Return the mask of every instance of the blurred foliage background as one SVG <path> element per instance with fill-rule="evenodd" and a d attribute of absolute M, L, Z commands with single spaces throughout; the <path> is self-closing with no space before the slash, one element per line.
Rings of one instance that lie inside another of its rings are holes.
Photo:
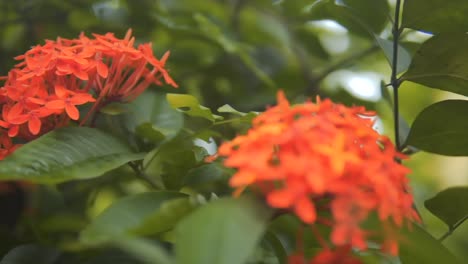
<path fill-rule="evenodd" d="M 0 4 L 0 74 L 4 76 L 15 63 L 14 57 L 23 53 L 32 46 L 57 37 L 74 38 L 82 32 L 86 34 L 112 32 L 121 37 L 131 27 L 138 42 L 152 42 L 155 53 L 159 57 L 167 50 L 171 51 L 169 66 L 172 76 L 181 87 L 176 92 L 192 94 L 204 105 L 214 109 L 227 103 L 241 111 L 262 111 L 266 105 L 274 104 L 277 89 L 283 89 L 291 100 L 298 102 L 320 95 L 350 105 L 363 105 L 378 112 L 380 118 L 376 128 L 393 138 L 392 113 L 386 95 L 391 72 L 388 60 L 391 35 L 391 19 L 395 0 L 340 1 L 286 0 L 206 0 L 202 1 L 182 0 L 18 0 L 14 1 L 2 0 Z M 429 214 L 422 203 L 440 190 L 452 185 L 468 185 L 468 163 L 466 158 L 449 158 L 421 152 L 413 155 L 407 163 L 413 170 L 411 178 L 419 209 L 430 232 L 437 238 L 446 231 L 446 227 L 437 219 Z M 106 184 L 106 177 L 96 180 L 106 188 L 96 190 L 93 203 L 89 203 L 90 197 L 83 197 L 81 190 L 96 186 L 96 181 L 65 184 L 58 186 L 66 195 L 57 199 L 58 191 L 47 189 L 51 207 L 41 213 L 46 214 L 65 206 L 94 216 L 124 192 L 136 187 L 125 181 L 118 189 Z M 401 115 L 409 125 L 421 110 L 432 103 L 455 96 L 405 81 L 400 89 Z M 454 253 L 464 258 L 468 258 L 468 225 L 464 225 L 444 242 Z M 407 59 L 429 35 L 406 29 L 401 42 L 403 52 Z M 55 220 L 61 227 L 49 222 L 45 229 L 72 229 L 85 224 L 72 214 Z M 23 221 L 32 225 L 38 224 L 26 216 Z M 345 2 L 354 8 L 340 6 L 337 2 Z M 226 128 L 226 135 L 235 133 Z M 402 61 L 402 71 L 408 66 Z"/>

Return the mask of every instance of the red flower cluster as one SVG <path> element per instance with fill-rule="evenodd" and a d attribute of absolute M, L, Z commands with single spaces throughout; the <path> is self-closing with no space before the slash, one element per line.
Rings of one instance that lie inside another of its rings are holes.
<path fill-rule="evenodd" d="M 418 215 L 412 207 L 413 199 L 409 191 L 407 175 L 410 170 L 394 160 L 406 158 L 397 152 L 388 138 L 377 133 L 373 128 L 372 112 L 367 112 L 361 107 L 349 108 L 340 104 L 335 104 L 328 99 L 317 103 L 308 102 L 299 105 L 291 106 L 281 91 L 278 95 L 278 105 L 270 108 L 253 120 L 253 126 L 246 135 L 241 135 L 222 145 L 219 150 L 219 155 L 226 157 L 224 162 L 226 166 L 238 169 L 230 180 L 230 185 L 236 188 L 237 195 L 247 187 L 264 195 L 270 207 L 291 210 L 304 222 L 310 224 L 316 223 L 329 225 L 332 229 L 331 242 L 338 247 L 348 245 L 361 249 L 366 249 L 366 241 L 372 233 L 361 226 L 371 213 L 376 212 L 380 220 L 387 226 L 401 227 L 405 221 L 418 220 Z M 383 242 L 383 249 L 393 254 L 397 254 L 397 246 L 394 235 L 387 234 Z"/>
<path fill-rule="evenodd" d="M 162 81 L 177 88 L 176 83 L 172 80 L 164 66 L 169 55 L 169 51 L 159 60 L 154 57 L 150 43 L 141 44 L 135 49 L 134 44 L 134 38 L 129 30 L 123 39 L 118 39 L 111 32 L 104 35 L 93 34 L 94 38 L 89 38 L 82 33 L 77 39 L 70 39 L 58 38 L 54 41 L 47 40 L 45 44 L 33 47 L 23 55 L 15 58 L 21 62 L 4 77 L 5 83 L 0 89 L 0 105 L 2 112 L 0 120 L 0 125 L 3 129 L 0 133 L 0 160 L 12 152 L 16 146 L 12 143 L 11 138 L 15 137 L 25 140 L 30 140 L 55 128 L 66 125 L 70 120 L 80 120 L 80 115 L 77 106 L 93 102 L 91 109 L 81 121 L 81 125 L 101 107 L 111 102 L 126 102 L 135 98 L 145 90 L 151 84 L 162 85 Z"/>

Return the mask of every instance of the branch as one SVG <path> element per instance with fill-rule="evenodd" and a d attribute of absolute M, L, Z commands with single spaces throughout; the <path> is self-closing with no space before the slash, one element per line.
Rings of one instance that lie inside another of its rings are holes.
<path fill-rule="evenodd" d="M 399 21 L 401 4 L 401 0 L 397 0 L 396 3 L 394 23 L 392 33 L 393 31 L 393 48 L 392 69 L 391 78 L 390 82 L 393 88 L 394 100 L 393 110 L 394 115 L 395 145 L 396 148 L 399 152 L 401 149 L 401 145 L 399 135 L 399 100 L 398 89 L 401 83 L 397 76 L 398 52 L 400 33 L 401 33 L 400 28 Z"/>
<path fill-rule="evenodd" d="M 136 176 L 147 183 L 150 186 L 154 189 L 158 190 L 163 189 L 163 185 L 162 187 L 161 185 L 154 181 L 144 173 L 139 165 L 133 162 L 129 162 L 128 165 L 132 168 L 135 173 Z"/>
<path fill-rule="evenodd" d="M 368 48 L 356 53 L 349 56 L 340 61 L 337 62 L 331 65 L 314 78 L 315 83 L 319 83 L 326 77 L 331 73 L 352 63 L 357 60 L 367 56 L 380 49 L 379 48 L 378 45 L 374 44 Z"/>
<path fill-rule="evenodd" d="M 441 242 L 444 240 L 453 233 L 454 230 L 456 229 L 467 220 L 468 220 L 468 215 L 467 215 L 455 224 L 452 226 L 450 226 L 448 231 L 437 240 Z"/>

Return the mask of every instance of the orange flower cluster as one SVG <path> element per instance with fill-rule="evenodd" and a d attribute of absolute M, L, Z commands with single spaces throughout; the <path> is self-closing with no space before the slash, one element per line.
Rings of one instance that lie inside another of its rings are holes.
<path fill-rule="evenodd" d="M 241 135 L 219 147 L 219 155 L 226 157 L 224 162 L 226 166 L 238 169 L 230 180 L 230 185 L 235 188 L 238 195 L 247 187 L 263 194 L 271 207 L 291 210 L 304 222 L 310 224 L 316 223 L 329 225 L 332 229 L 330 241 L 337 246 L 349 245 L 361 249 L 366 249 L 366 241 L 372 234 L 361 225 L 372 213 L 376 213 L 381 221 L 400 228 L 405 221 L 418 220 L 418 215 L 412 207 L 413 201 L 412 195 L 408 191 L 408 169 L 395 160 L 406 158 L 396 151 L 388 138 L 377 133 L 373 128 L 373 112 L 366 112 L 363 107 L 348 107 L 325 100 L 316 103 L 308 102 L 299 105 L 291 106 L 282 92 L 278 92 L 278 105 L 268 109 L 253 120 L 253 126 L 246 135 Z M 397 246 L 394 235 L 388 233 L 383 244 L 384 251 L 397 255 Z"/>
<path fill-rule="evenodd" d="M 0 130 L 0 160 L 16 149 L 11 138 L 19 138 L 24 141 L 30 140 L 55 128 L 68 124 L 70 120 L 80 120 L 80 114 L 77 107 L 91 102 L 93 105 L 82 121 L 81 125 L 100 108 L 111 102 L 126 102 L 135 98 L 145 90 L 151 84 L 162 85 L 163 81 L 167 84 L 177 87 L 176 83 L 172 80 L 164 66 L 169 55 L 168 51 L 159 61 L 153 54 L 150 42 L 134 47 L 134 38 L 129 30 L 123 39 L 118 39 L 111 32 L 104 35 L 93 34 L 93 38 L 89 38 L 82 33 L 77 39 L 70 39 L 58 38 L 54 41 L 48 39 L 45 44 L 33 47 L 23 55 L 16 57 L 20 62 L 4 77 L 5 83 L 0 89 L 0 104 L 1 110 L 0 127 L 4 129 Z"/>

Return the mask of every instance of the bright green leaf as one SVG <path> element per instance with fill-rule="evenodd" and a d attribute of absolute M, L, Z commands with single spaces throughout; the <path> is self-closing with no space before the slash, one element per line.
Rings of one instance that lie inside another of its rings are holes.
<path fill-rule="evenodd" d="M 191 95 L 183 94 L 167 94 L 167 99 L 169 103 L 173 108 L 183 112 L 191 116 L 200 117 L 210 120 L 210 121 L 221 120 L 224 118 L 213 114 L 210 109 L 201 105 L 200 104 L 197 98 Z"/>
<path fill-rule="evenodd" d="M 462 100 L 446 100 L 429 106 L 418 115 L 412 125 L 406 144 L 425 151 L 443 155 L 456 156 L 468 156 L 468 118 L 468 101 Z"/>
<path fill-rule="evenodd" d="M 447 264 L 460 264 L 459 260 L 442 244 L 420 227 L 414 224 L 409 232 L 407 229 L 402 230 L 400 234 L 401 235 L 399 256 L 402 264 L 412 264 L 416 263 L 433 264 L 438 264 L 442 263 Z"/>
<path fill-rule="evenodd" d="M 424 205 L 429 211 L 443 221 L 448 225 L 450 229 L 455 225 L 465 220 L 468 216 L 468 187 L 453 187 L 440 192 L 434 197 L 430 199 L 425 201 Z"/>
<path fill-rule="evenodd" d="M 227 264 L 241 264 L 245 262 L 253 252 L 262 236 L 267 224 L 269 216 L 267 209 L 253 200 L 245 198 L 236 199 L 232 198 L 228 199 L 220 199 L 200 208 L 180 222 L 176 229 L 176 256 L 178 264 L 204 264 L 208 263 Z"/>
<path fill-rule="evenodd" d="M 409 66 L 411 62 L 411 55 L 405 48 L 400 45 L 398 49 L 397 68 L 397 73 L 399 73 L 403 72 L 408 69 Z M 384 39 L 377 36 L 376 37 L 376 41 L 383 51 L 391 67 L 393 64 L 393 42 L 390 40 Z"/>
<path fill-rule="evenodd" d="M 228 113 L 240 116 L 241 118 L 240 117 L 239 121 L 250 123 L 254 117 L 255 118 L 258 114 L 258 113 L 252 111 L 248 113 L 241 112 L 235 109 L 229 105 L 225 104 L 217 109 L 218 112 L 221 113 Z"/>
<path fill-rule="evenodd" d="M 46 183 L 57 183 L 70 180 L 91 178 L 99 176 L 128 162 L 143 159 L 145 153 L 133 153 L 129 147 L 114 137 L 96 129 L 84 127 L 68 127 L 55 130 L 44 135 L 22 146 L 4 160 L 0 161 L 0 179 L 5 180 L 25 180 L 33 182 Z"/>
<path fill-rule="evenodd" d="M 173 192 L 162 191 L 158 192 L 147 192 L 126 197 L 119 200 L 114 203 L 94 219 L 91 224 L 82 231 L 80 237 L 81 241 L 88 244 L 97 244 L 111 241 L 117 237 L 133 234 L 141 228 L 140 232 L 158 233 L 154 230 L 148 229 L 149 221 L 158 221 L 156 231 L 161 231 L 167 229 L 175 224 L 174 217 L 168 217 L 169 213 L 164 213 L 165 203 L 177 199 L 186 198 L 186 195 L 178 192 Z M 158 215 L 165 219 L 158 219 Z M 171 221 L 170 223 L 163 222 L 166 220 Z"/>
<path fill-rule="evenodd" d="M 457 34 L 439 34 L 424 42 L 420 48 L 416 53 L 408 70 L 400 79 L 404 81 L 410 81 L 424 85 L 429 87 L 452 92 L 468 96 L 468 49 L 464 48 L 468 45 L 468 34 L 462 33 Z"/>
<path fill-rule="evenodd" d="M 468 12 L 468 1 L 464 0 L 452 0 L 448 1 L 444 0 L 404 0 L 403 10 L 402 27 L 410 28 L 427 32 L 437 33 L 446 32 L 468 32 L 468 19 L 465 17 Z"/>

